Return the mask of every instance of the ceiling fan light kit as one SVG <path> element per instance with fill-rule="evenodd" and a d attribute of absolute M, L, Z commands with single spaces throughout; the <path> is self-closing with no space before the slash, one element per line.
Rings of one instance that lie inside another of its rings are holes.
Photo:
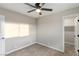
<path fill-rule="evenodd" d="M 36 9 L 36 12 L 39 13 L 42 11 L 40 9 Z"/>

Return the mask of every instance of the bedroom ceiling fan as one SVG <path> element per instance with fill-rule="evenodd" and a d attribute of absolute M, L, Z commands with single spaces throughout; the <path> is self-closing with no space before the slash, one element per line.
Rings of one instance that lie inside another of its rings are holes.
<path fill-rule="evenodd" d="M 36 12 L 40 14 L 38 15 L 42 15 L 42 11 L 52 11 L 53 9 L 48 8 L 44 8 L 42 7 L 46 4 L 44 3 L 35 3 L 35 5 L 32 5 L 28 3 L 23 3 L 29 6 L 34 8 L 35 9 L 31 10 L 27 12 L 30 13 L 34 11 L 36 11 Z"/>

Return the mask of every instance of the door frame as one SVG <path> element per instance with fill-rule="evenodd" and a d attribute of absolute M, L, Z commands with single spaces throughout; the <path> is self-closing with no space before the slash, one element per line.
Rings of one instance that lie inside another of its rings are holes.
<path fill-rule="evenodd" d="M 1 18 L 2 16 L 3 20 L 3 24 L 0 25 L 4 27 L 2 27 L 2 33 L 3 31 L 2 36 L 5 36 L 4 31 L 5 27 L 4 29 L 5 20 L 5 16 L 4 15 L 0 15 Z M 2 55 L 3 56 L 5 56 L 5 38 L 4 40 L 4 50 L 3 48 L 4 51 Z"/>
<path fill-rule="evenodd" d="M 65 17 L 74 16 L 78 18 L 79 17 L 79 13 L 75 14 L 73 14 L 67 15 L 62 17 L 62 23 L 63 27 L 62 25 L 63 33 L 62 31 L 63 37 L 62 36 L 63 39 L 63 49 L 65 52 L 65 42 L 64 29 L 64 21 Z M 78 56 L 77 48 L 78 50 L 78 42 L 77 37 L 76 26 L 75 27 L 75 51 Z M 77 19 L 73 20 L 76 21 L 77 21 Z M 76 24 L 76 23 L 75 22 L 75 24 Z"/>
<path fill-rule="evenodd" d="M 78 42 L 79 44 L 78 39 L 77 34 L 78 36 L 77 29 L 77 25 L 79 17 L 79 15 L 77 18 L 76 16 L 75 23 L 75 38 L 76 36 L 75 41 L 75 49 L 78 57 Z"/>

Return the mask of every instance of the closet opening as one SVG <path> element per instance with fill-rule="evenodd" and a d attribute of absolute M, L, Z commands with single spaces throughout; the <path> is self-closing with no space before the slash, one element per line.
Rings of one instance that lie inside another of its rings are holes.
<path fill-rule="evenodd" d="M 75 46 L 75 20 L 76 16 L 66 16 L 68 17 L 64 17 L 63 23 L 64 27 L 64 52 L 68 55 L 76 55 Z"/>

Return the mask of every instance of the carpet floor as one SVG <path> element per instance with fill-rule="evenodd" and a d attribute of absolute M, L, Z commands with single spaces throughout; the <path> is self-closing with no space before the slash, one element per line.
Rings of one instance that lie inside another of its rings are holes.
<path fill-rule="evenodd" d="M 5 56 L 75 56 L 76 55 L 74 47 L 75 46 L 65 45 L 65 52 L 64 53 L 56 50 L 54 49 L 49 48 L 45 46 L 43 46 L 39 44 L 35 43 L 37 44 L 34 44 L 28 47 L 22 49 L 14 52 L 7 55 Z"/>

